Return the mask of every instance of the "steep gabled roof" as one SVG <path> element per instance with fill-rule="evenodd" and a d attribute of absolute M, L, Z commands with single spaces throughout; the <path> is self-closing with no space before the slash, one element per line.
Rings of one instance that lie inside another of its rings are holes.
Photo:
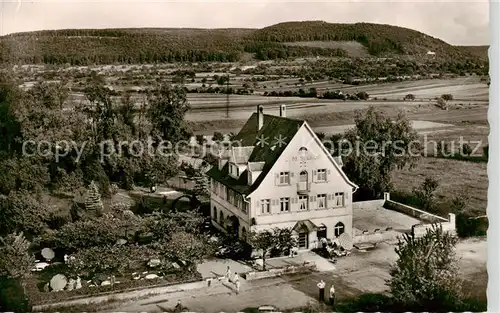
<path fill-rule="evenodd" d="M 234 163 L 237 164 L 246 164 L 248 161 L 253 151 L 254 147 L 248 146 L 250 147 L 234 147 L 232 148 L 230 157 L 229 161 Z"/>
<path fill-rule="evenodd" d="M 262 171 L 265 164 L 264 162 L 250 162 L 249 161 L 248 166 L 249 171 L 254 172 L 260 172 Z"/>
<path fill-rule="evenodd" d="M 261 183 L 265 178 L 299 129 L 304 125 L 322 148 L 323 151 L 328 157 L 348 184 L 355 188 L 359 187 L 348 179 L 342 168 L 341 160 L 335 160 L 315 135 L 314 132 L 305 121 L 292 119 L 273 115 L 264 115 L 263 127 L 258 132 L 258 113 L 253 113 L 247 122 L 233 140 L 240 142 L 240 147 L 236 148 L 247 153 L 251 153 L 247 160 L 248 163 L 259 163 L 258 167 L 262 172 L 251 186 L 248 185 L 248 170 L 254 170 L 254 165 L 249 169 L 245 170 L 237 180 L 229 176 L 228 171 L 229 165 L 227 164 L 220 170 L 215 166 L 210 169 L 207 173 L 208 176 L 243 195 L 248 195 L 258 188 Z"/>
<path fill-rule="evenodd" d="M 253 147 L 252 152 L 247 162 L 264 162 L 261 173 L 256 181 L 250 186 L 248 186 L 247 179 L 248 170 L 245 170 L 237 180 L 228 175 L 228 166 L 227 164 L 220 170 L 215 166 L 207 172 L 207 175 L 220 182 L 232 189 L 242 194 L 248 195 L 258 187 L 294 136 L 304 123 L 304 121 L 277 116 L 264 114 L 264 121 L 263 126 L 259 132 L 258 127 L 258 113 L 253 113 L 252 115 L 233 140 L 240 141 L 242 147 Z M 280 139 L 282 140 L 282 145 L 275 143 Z"/>

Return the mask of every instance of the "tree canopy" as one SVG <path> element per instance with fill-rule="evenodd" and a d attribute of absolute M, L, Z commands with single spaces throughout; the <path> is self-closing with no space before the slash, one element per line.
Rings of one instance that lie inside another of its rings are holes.
<path fill-rule="evenodd" d="M 336 140 L 336 146 L 341 148 L 338 152 L 345 156 L 344 161 L 346 175 L 361 187 L 365 187 L 371 190 L 375 196 L 379 196 L 384 192 L 392 190 L 391 172 L 397 168 L 412 167 L 420 157 L 420 145 L 417 134 L 407 117 L 401 113 L 393 120 L 389 117 L 377 112 L 374 107 L 370 107 L 366 112 L 357 111 L 355 117 L 355 127 L 344 134 L 340 141 Z"/>

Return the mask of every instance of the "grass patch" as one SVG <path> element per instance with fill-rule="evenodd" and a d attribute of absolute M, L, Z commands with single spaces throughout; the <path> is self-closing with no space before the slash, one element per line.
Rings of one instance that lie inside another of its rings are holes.
<path fill-rule="evenodd" d="M 435 209 L 436 213 L 441 214 L 445 214 L 450 213 L 449 203 L 456 197 L 460 195 L 468 195 L 467 211 L 473 214 L 480 215 L 485 214 L 487 205 L 487 192 L 488 188 L 487 163 L 475 163 L 459 160 L 435 158 L 422 158 L 416 168 L 412 170 L 396 170 L 393 174 L 393 180 L 396 191 L 394 193 L 395 197 L 390 196 L 396 201 L 411 195 L 414 189 L 421 185 L 425 178 L 429 176 L 436 178 L 440 185 L 436 191 L 437 199 Z M 409 205 L 415 204 L 410 201 Z"/>

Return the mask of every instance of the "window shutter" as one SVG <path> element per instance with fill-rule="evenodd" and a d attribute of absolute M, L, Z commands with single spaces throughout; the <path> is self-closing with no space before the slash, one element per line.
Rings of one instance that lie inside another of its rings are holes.
<path fill-rule="evenodd" d="M 294 202 L 293 203 L 297 204 L 298 202 L 298 198 L 296 197 L 294 198 L 293 199 Z"/>
<path fill-rule="evenodd" d="M 260 207 L 260 201 L 255 201 L 256 208 L 259 209 Z"/>
<path fill-rule="evenodd" d="M 276 173 L 275 176 L 275 185 L 278 185 L 279 183 L 279 173 Z"/>
<path fill-rule="evenodd" d="M 326 175 L 326 180 L 328 183 L 330 176 L 331 172 L 332 171 L 328 169 Z"/>
<path fill-rule="evenodd" d="M 317 199 L 317 196 L 312 196 L 313 200 L 314 203 Z"/>
<path fill-rule="evenodd" d="M 327 200 L 331 200 L 332 199 L 332 195 L 330 194 L 327 195 Z"/>
<path fill-rule="evenodd" d="M 316 180 L 317 172 L 318 171 L 314 170 L 312 172 L 312 177 L 311 181 L 314 182 Z"/>
<path fill-rule="evenodd" d="M 313 202 L 314 200 L 314 196 L 310 196 L 312 197 L 309 197 L 309 202 Z"/>

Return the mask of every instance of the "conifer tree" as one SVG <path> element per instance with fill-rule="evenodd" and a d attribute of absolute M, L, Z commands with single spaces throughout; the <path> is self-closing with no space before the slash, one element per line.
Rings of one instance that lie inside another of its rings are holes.
<path fill-rule="evenodd" d="M 192 192 L 196 196 L 208 196 L 209 194 L 209 182 L 206 176 L 202 172 L 198 170 L 194 176 L 193 178 L 195 182 L 195 185 Z"/>
<path fill-rule="evenodd" d="M 92 211 L 97 213 L 98 214 L 102 213 L 103 205 L 99 191 L 98 187 L 97 186 L 94 181 L 92 181 L 86 194 L 85 199 L 85 207 L 88 211 Z"/>

